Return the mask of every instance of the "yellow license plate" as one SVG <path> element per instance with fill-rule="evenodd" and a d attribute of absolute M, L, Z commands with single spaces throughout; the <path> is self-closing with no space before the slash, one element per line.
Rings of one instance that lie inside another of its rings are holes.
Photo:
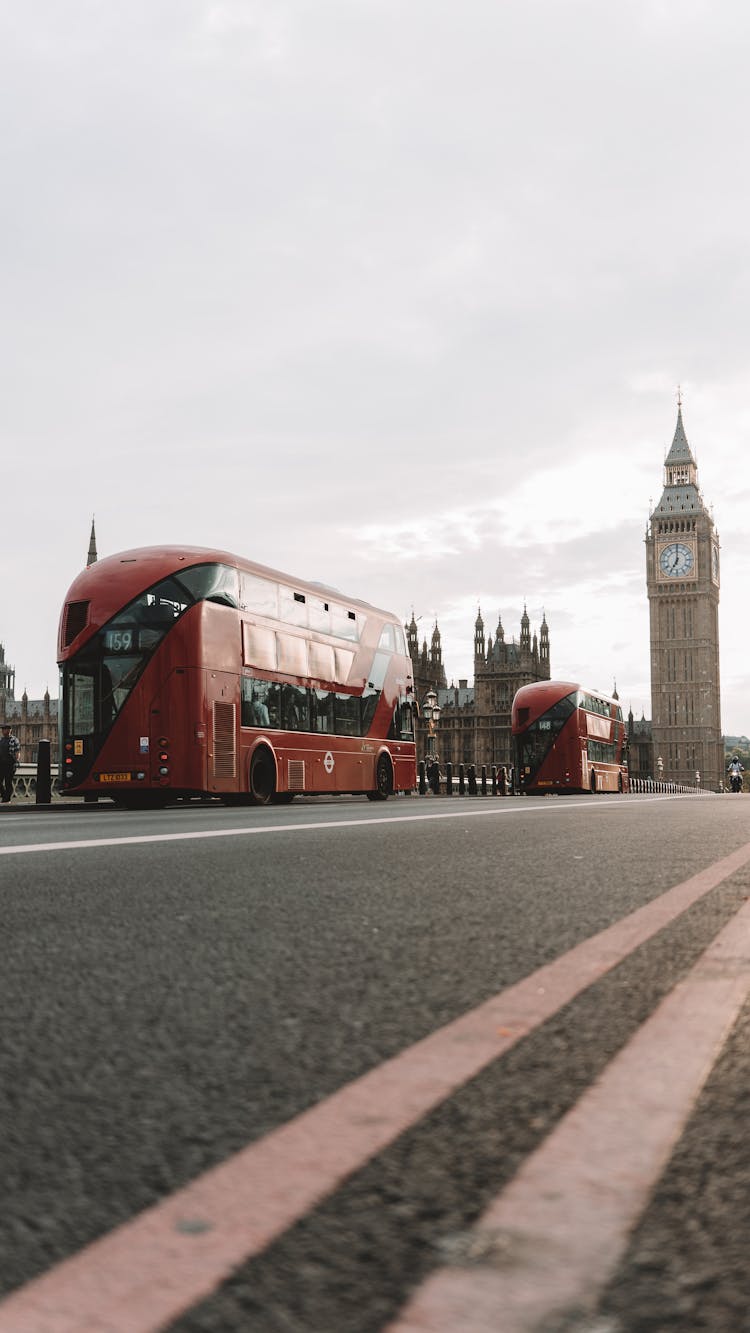
<path fill-rule="evenodd" d="M 121 772 L 119 773 L 103 773 L 99 774 L 99 783 L 114 783 L 131 781 L 132 777 L 131 772 Z"/>

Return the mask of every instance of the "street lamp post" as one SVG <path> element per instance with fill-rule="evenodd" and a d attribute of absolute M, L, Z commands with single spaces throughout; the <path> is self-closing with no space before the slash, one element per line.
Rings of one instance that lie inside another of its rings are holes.
<path fill-rule="evenodd" d="M 664 765 L 663 760 L 660 755 L 657 759 L 658 780 L 661 784 L 663 776 L 663 769 Z"/>
<path fill-rule="evenodd" d="M 432 763 L 437 759 L 435 738 L 441 711 L 435 691 L 430 689 L 423 700 L 422 713 L 427 726 L 426 749 L 426 761 L 428 765 Z"/>

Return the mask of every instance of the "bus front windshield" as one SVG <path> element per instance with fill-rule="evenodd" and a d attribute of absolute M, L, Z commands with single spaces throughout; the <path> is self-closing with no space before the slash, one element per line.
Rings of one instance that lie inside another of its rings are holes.
<path fill-rule="evenodd" d="M 189 607 L 201 600 L 217 601 L 225 605 L 239 605 L 238 572 L 231 567 L 212 564 L 192 567 L 166 579 L 142 593 L 107 622 L 74 659 L 63 666 L 62 677 L 65 735 L 80 737 L 106 734 L 118 715 L 149 659 L 166 634 Z"/>
<path fill-rule="evenodd" d="M 517 739 L 519 769 L 521 774 L 526 774 L 527 780 L 535 775 L 555 743 L 563 727 L 577 707 L 577 694 L 574 692 L 555 703 L 543 714 L 528 726 Z"/>

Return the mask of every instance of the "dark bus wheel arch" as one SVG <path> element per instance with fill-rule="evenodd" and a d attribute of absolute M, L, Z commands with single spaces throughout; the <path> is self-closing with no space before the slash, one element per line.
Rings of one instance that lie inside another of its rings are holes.
<path fill-rule="evenodd" d="M 271 802 L 276 793 L 276 767 L 273 755 L 269 749 L 261 745 L 253 754 L 250 762 L 249 783 L 249 793 L 252 803 L 259 805 L 264 805 Z"/>
<path fill-rule="evenodd" d="M 367 793 L 368 799 L 373 800 L 386 800 L 393 792 L 393 785 L 394 781 L 392 764 L 389 756 L 385 753 L 380 755 L 377 762 L 375 780 L 375 790 Z"/>

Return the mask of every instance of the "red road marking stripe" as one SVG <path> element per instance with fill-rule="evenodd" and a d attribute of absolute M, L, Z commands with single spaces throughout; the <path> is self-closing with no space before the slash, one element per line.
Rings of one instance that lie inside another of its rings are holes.
<path fill-rule="evenodd" d="M 676 987 L 491 1204 L 472 1233 L 473 1263 L 440 1269 L 423 1284 L 386 1333 L 525 1333 L 575 1310 L 578 1317 L 594 1313 L 599 1296 L 625 1250 L 629 1236 L 671 1154 L 699 1094 L 750 991 L 750 904 L 745 905 L 714 941 L 685 980 Z"/>
<path fill-rule="evenodd" d="M 248 1147 L 0 1302 L 0 1333 L 153 1333 L 209 1294 L 239 1265 L 258 1253 L 371 1158 L 466 1082 L 730 875 L 750 861 L 750 842 L 403 1052 Z"/>

